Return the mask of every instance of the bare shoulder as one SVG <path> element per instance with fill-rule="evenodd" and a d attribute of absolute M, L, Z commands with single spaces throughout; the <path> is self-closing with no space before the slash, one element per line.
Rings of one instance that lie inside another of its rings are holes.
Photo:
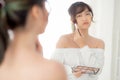
<path fill-rule="evenodd" d="M 64 48 L 69 42 L 69 37 L 72 35 L 70 34 L 65 34 L 67 35 L 62 35 L 59 39 L 56 45 L 57 48 Z"/>
<path fill-rule="evenodd" d="M 100 48 L 104 49 L 105 48 L 105 44 L 103 40 L 101 39 L 95 38 L 95 39 L 97 43 L 97 47 Z"/>
<path fill-rule="evenodd" d="M 47 75 L 49 75 L 49 80 L 67 80 L 67 77 L 64 66 L 62 64 L 57 62 L 58 61 L 50 60 L 46 60 L 46 64 L 45 68 L 46 66 Z"/>
<path fill-rule="evenodd" d="M 43 59 L 45 58 L 38 59 L 38 58 L 37 56 L 35 60 L 31 59 L 33 61 L 30 61 L 24 64 L 24 61 L 22 65 L 19 65 L 19 68 L 18 65 L 16 69 L 15 67 L 11 69 L 12 68 L 7 69 L 9 68 L 3 68 L 2 71 L 0 67 L 0 80 L 19 80 L 17 79 L 22 80 L 24 79 L 29 80 L 67 80 L 67 78 L 65 70 L 63 65 L 55 61 L 51 60 Z M 16 73 L 20 72 L 20 74 L 16 74 Z"/>

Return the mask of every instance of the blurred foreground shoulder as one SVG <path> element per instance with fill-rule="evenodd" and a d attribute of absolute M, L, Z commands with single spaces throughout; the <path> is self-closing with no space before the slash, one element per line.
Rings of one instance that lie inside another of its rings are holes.
<path fill-rule="evenodd" d="M 46 67 L 49 67 L 51 72 L 50 71 L 51 75 L 50 73 L 51 76 L 51 79 L 49 80 L 67 80 L 67 74 L 66 74 L 64 66 L 60 63 L 56 61 L 52 60 L 50 60 L 49 63 L 50 64 Z"/>

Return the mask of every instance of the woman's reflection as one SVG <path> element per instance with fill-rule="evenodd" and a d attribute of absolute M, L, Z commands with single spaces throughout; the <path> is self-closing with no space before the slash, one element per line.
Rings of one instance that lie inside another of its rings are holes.
<path fill-rule="evenodd" d="M 99 39 L 96 38 L 90 35 L 89 35 L 88 31 L 92 21 L 93 21 L 93 12 L 90 6 L 87 4 L 83 2 L 76 2 L 72 4 L 68 10 L 69 14 L 71 18 L 73 28 L 73 32 L 72 33 L 61 36 L 56 46 L 57 47 L 53 55 L 52 54 L 52 59 L 56 60 L 60 62 L 65 66 L 68 76 L 68 80 L 97 80 L 99 74 L 100 74 L 104 64 L 104 45 L 105 47 L 103 40 Z"/>

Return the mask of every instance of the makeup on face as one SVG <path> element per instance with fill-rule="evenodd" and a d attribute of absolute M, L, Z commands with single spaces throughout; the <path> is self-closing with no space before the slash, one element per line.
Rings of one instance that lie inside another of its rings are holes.
<path fill-rule="evenodd" d="M 82 12 L 77 14 L 76 17 L 77 18 L 83 19 L 81 18 L 83 17 L 92 17 L 92 16 L 91 12 L 87 9 L 86 9 Z"/>

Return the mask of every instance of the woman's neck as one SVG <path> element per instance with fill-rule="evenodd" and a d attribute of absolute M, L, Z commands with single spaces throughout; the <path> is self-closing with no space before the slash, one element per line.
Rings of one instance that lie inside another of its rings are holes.
<path fill-rule="evenodd" d="M 42 49 L 40 43 L 39 46 L 40 48 L 38 53 L 37 48 L 37 44 L 38 42 L 37 35 L 32 33 L 33 32 L 25 31 L 16 31 L 15 33 L 14 31 L 14 36 L 13 41 L 12 39 L 9 45 L 7 50 L 6 51 L 5 58 L 3 62 L 4 62 L 4 65 L 9 65 L 10 62 L 11 66 L 13 62 L 14 63 L 16 61 L 20 61 L 20 63 L 23 58 L 23 60 L 27 59 L 29 60 L 29 59 L 35 56 L 40 55 L 42 56 L 43 55 L 39 52 L 41 51 L 42 53 Z"/>
<path fill-rule="evenodd" d="M 37 35 L 36 34 L 29 31 L 23 31 L 25 30 L 21 31 L 18 31 L 14 32 L 14 37 L 11 44 L 14 46 L 20 47 L 23 48 L 21 47 L 26 47 L 30 48 L 35 49 L 35 44 L 37 40 Z"/>
<path fill-rule="evenodd" d="M 79 34 L 81 34 L 84 38 L 88 38 L 89 37 L 88 30 L 86 29 L 78 29 Z"/>

